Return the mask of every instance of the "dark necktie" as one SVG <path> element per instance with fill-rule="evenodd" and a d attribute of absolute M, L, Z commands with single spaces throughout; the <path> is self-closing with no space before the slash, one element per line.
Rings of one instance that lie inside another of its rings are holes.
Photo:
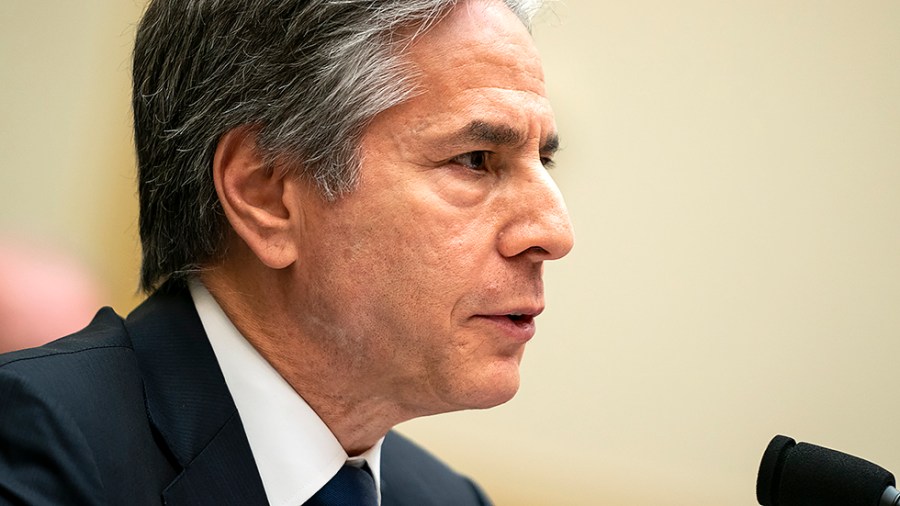
<path fill-rule="evenodd" d="M 345 464 L 329 482 L 304 504 L 307 506 L 378 506 L 376 485 L 373 477 L 366 466 L 362 468 Z"/>

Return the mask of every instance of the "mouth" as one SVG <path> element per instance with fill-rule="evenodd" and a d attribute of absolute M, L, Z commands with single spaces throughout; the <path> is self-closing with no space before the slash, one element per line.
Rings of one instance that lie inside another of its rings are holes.
<path fill-rule="evenodd" d="M 520 343 L 526 342 L 534 336 L 535 330 L 535 319 L 541 312 L 543 308 L 530 308 L 526 310 L 518 310 L 477 315 L 477 319 L 488 322 L 495 330 L 499 330 L 501 334 L 506 336 L 515 342 Z"/>
<path fill-rule="evenodd" d="M 507 318 L 512 322 L 519 325 L 525 325 L 533 323 L 535 315 L 531 314 L 515 313 L 511 313 L 504 315 Z"/>

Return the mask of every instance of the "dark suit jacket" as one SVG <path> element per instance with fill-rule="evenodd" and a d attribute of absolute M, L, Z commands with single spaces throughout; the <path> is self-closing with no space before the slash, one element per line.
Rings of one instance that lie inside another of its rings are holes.
<path fill-rule="evenodd" d="M 123 320 L 109 308 L 101 309 L 86 329 L 42 347 L 0 356 L 0 504 L 95 504 L 248 505 L 267 504 L 265 492 L 239 416 L 187 290 L 167 284 Z M 488 504 L 478 487 L 393 431 L 386 439 L 382 451 L 382 506 L 403 506 Z"/>

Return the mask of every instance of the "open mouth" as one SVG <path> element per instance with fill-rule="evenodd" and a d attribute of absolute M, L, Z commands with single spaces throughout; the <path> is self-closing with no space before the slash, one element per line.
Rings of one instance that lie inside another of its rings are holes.
<path fill-rule="evenodd" d="M 532 322 L 534 318 L 532 315 L 521 314 L 517 313 L 513 313 L 505 315 L 509 320 L 517 324 L 527 324 Z"/>
<path fill-rule="evenodd" d="M 526 342 L 534 336 L 535 330 L 535 320 L 539 311 L 532 313 L 515 312 L 477 315 L 475 316 L 482 321 L 492 322 L 495 327 L 492 333 L 498 330 L 508 338 L 515 342 L 520 344 Z"/>

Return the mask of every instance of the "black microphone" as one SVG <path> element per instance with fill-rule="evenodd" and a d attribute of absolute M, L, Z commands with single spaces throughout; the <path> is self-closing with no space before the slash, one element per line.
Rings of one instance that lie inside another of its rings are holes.
<path fill-rule="evenodd" d="M 759 504 L 763 506 L 900 506 L 900 492 L 895 487 L 895 478 L 891 473 L 877 465 L 857 457 L 807 443 L 797 443 L 790 437 L 778 435 L 772 439 L 762 457 L 758 475 L 756 493 Z"/>

